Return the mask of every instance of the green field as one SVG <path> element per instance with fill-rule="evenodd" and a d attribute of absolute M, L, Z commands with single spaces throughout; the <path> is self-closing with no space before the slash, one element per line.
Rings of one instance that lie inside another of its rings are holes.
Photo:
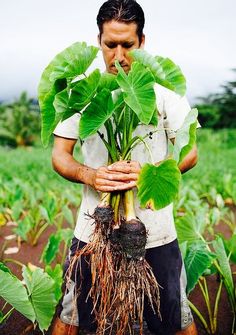
<path fill-rule="evenodd" d="M 193 183 L 197 189 L 200 185 L 204 189 L 212 186 L 216 188 L 224 197 L 229 196 L 227 188 L 229 183 L 233 186 L 236 181 L 236 166 L 235 162 L 236 154 L 236 131 L 233 129 L 216 131 L 204 129 L 198 130 L 198 142 L 199 158 L 197 166 L 183 176 L 183 183 Z M 68 189 L 80 189 L 78 185 L 74 185 L 57 175 L 53 170 L 51 164 L 51 148 L 44 149 L 39 145 L 35 147 L 12 149 L 0 147 L 0 181 L 15 179 L 19 179 L 33 184 L 37 182 L 41 184 L 42 188 L 56 190 L 60 191 L 66 187 Z M 78 153 L 79 149 L 76 150 L 78 158 Z"/>
<path fill-rule="evenodd" d="M 231 192 L 235 189 L 236 183 L 236 166 L 235 162 L 236 156 L 236 129 L 225 129 L 216 131 L 208 129 L 199 129 L 197 138 L 198 148 L 198 163 L 196 167 L 183 176 L 183 183 L 189 183 L 198 189 L 204 191 L 212 187 L 216 188 L 218 192 L 224 196 L 222 197 L 232 196 Z"/>

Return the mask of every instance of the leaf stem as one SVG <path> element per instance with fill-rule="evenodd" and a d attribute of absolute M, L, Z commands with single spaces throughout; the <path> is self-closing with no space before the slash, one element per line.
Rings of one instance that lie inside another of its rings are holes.
<path fill-rule="evenodd" d="M 210 327 L 213 334 L 213 320 L 212 315 L 211 306 L 209 298 L 208 290 L 206 280 L 203 276 L 202 278 L 203 284 L 202 286 L 201 280 L 198 281 L 200 289 L 201 289 L 206 305 L 208 312 L 210 324 Z"/>
<path fill-rule="evenodd" d="M 2 261 L 4 261 L 4 263 L 13 263 L 21 267 L 22 267 L 25 265 L 19 261 L 12 258 L 6 258 Z"/>
<path fill-rule="evenodd" d="M 114 212 L 114 219 L 115 223 L 118 223 L 119 221 L 119 209 L 121 197 L 121 193 L 116 193 L 118 194 L 114 195 L 113 200 L 113 207 L 112 205 Z"/>
<path fill-rule="evenodd" d="M 32 242 L 32 244 L 33 246 L 37 244 L 39 238 L 44 231 L 48 226 L 48 225 L 47 221 L 45 224 L 43 224 L 36 234 Z"/>
<path fill-rule="evenodd" d="M 119 152 L 120 150 L 116 142 L 115 138 L 112 124 L 110 120 L 107 120 L 106 124 L 105 122 L 105 127 L 107 132 L 108 142 L 110 145 L 116 162 L 119 158 L 118 150 Z"/>
<path fill-rule="evenodd" d="M 111 193 L 102 193 L 101 198 L 100 206 L 105 207 L 109 206 L 110 205 L 111 197 Z"/>
<path fill-rule="evenodd" d="M 124 204 L 124 208 L 126 220 L 129 221 L 133 219 L 136 219 L 136 217 L 134 205 L 134 194 L 132 189 L 124 192 L 123 200 Z"/>
<path fill-rule="evenodd" d="M 2 324 L 10 315 L 14 309 L 14 307 L 12 307 L 3 317 L 1 321 Z"/>
<path fill-rule="evenodd" d="M 109 143 L 105 140 L 103 134 L 98 131 L 97 132 L 99 136 L 103 142 L 106 148 L 107 149 L 110 156 L 112 160 L 112 162 L 115 162 L 116 161 L 116 157 L 115 153 L 114 153 L 112 148 Z"/>
<path fill-rule="evenodd" d="M 214 311 L 213 316 L 213 323 L 214 329 L 216 332 L 217 328 L 217 318 L 219 303 L 222 290 L 223 280 L 221 279 L 219 287 L 217 291 L 217 293 L 215 301 Z"/>
<path fill-rule="evenodd" d="M 194 312 L 198 317 L 202 323 L 204 327 L 208 334 L 211 334 L 211 332 L 205 319 L 201 313 L 193 303 L 189 300 L 188 301 L 189 305 Z"/>

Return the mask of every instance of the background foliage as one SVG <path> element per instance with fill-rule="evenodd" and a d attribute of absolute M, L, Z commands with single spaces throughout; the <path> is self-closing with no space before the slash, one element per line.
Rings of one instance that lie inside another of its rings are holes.
<path fill-rule="evenodd" d="M 18 99 L 11 103 L 2 103 L 0 106 L 0 144 L 3 144 L 15 147 L 32 145 L 39 139 L 40 123 L 40 116 L 38 104 L 35 100 L 28 98 L 27 93 L 23 92 Z"/>
<path fill-rule="evenodd" d="M 207 95 L 209 96 L 199 98 L 199 102 L 196 106 L 199 111 L 199 120 L 202 126 L 204 127 L 217 129 L 226 128 L 236 128 L 236 81 L 230 81 L 223 85 L 222 86 L 222 93 L 214 93 Z M 233 72 L 236 73 L 236 69 L 233 69 Z"/>

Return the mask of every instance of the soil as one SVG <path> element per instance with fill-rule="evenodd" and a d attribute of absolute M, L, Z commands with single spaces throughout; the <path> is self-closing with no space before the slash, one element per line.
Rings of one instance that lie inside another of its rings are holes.
<path fill-rule="evenodd" d="M 33 247 L 24 242 L 21 244 L 19 252 L 15 254 L 5 256 L 5 258 L 13 258 L 25 264 L 29 262 L 35 265 L 43 267 L 41 262 L 40 264 L 40 258 L 43 249 L 48 240 L 48 237 L 55 232 L 55 228 L 53 226 L 49 226 L 40 238 L 37 245 Z M 33 330 L 32 323 L 15 310 L 4 324 L 0 326 L 0 335 L 39 335 L 43 334 L 37 328 Z M 222 295 L 219 306 L 218 319 L 218 326 L 216 335 L 231 335 L 232 317 L 232 313 L 228 301 L 226 292 L 223 287 Z M 207 309 L 204 304 L 204 300 L 198 285 L 190 295 L 190 301 L 199 309 L 207 320 Z M 219 284 L 218 278 L 214 275 L 206 277 L 211 301 L 214 304 L 217 288 Z M 12 227 L 5 226 L 0 228 L 0 246 L 3 246 L 5 241 L 4 237 L 12 234 Z M 7 263 L 12 272 L 20 278 L 21 278 L 21 267 L 13 263 Z M 217 226 L 217 231 L 223 233 L 228 239 L 229 235 L 229 231 L 227 226 L 221 224 Z M 203 335 L 207 334 L 197 317 L 194 315 L 199 335 Z M 17 241 L 15 239 L 7 242 L 7 247 L 14 247 L 18 245 Z M 146 326 L 144 330 L 144 335 L 151 335 Z M 51 335 L 51 330 L 50 328 L 44 335 Z M 0 300 L 0 310 L 3 305 L 3 301 Z M 235 267 L 234 271 L 236 271 Z"/>

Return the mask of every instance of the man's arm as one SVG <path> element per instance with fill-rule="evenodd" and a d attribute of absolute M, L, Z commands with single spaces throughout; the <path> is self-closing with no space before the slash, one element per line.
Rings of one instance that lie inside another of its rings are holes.
<path fill-rule="evenodd" d="M 197 163 L 198 157 L 197 150 L 197 146 L 195 145 L 191 151 L 187 154 L 183 161 L 179 164 L 179 168 L 182 174 L 193 168 Z"/>
<path fill-rule="evenodd" d="M 100 167 L 96 169 L 89 167 L 80 163 L 74 159 L 73 154 L 74 147 L 77 141 L 73 139 L 68 139 L 57 136 L 54 136 L 54 144 L 52 154 L 52 164 L 55 171 L 65 178 L 71 181 L 88 185 L 92 187 L 98 191 L 105 192 L 120 191 L 130 189 L 136 185 L 136 181 L 138 176 L 136 165 L 132 163 L 123 163 L 127 165 L 127 170 L 124 169 L 120 171 L 110 169 L 109 167 L 105 166 Z"/>
<path fill-rule="evenodd" d="M 73 182 L 82 183 L 92 186 L 92 181 L 94 173 L 94 169 L 88 167 L 80 163 L 74 159 L 73 154 L 74 147 L 77 141 L 76 139 L 68 139 L 57 136 L 54 136 L 54 143 L 52 153 L 52 164 L 55 171 L 62 176 L 67 179 Z"/>
<path fill-rule="evenodd" d="M 197 147 L 195 144 L 191 151 L 187 154 L 183 161 L 179 164 L 179 168 L 182 174 L 193 168 L 197 163 L 198 158 Z M 174 137 L 173 139 L 171 139 L 172 144 L 174 145 L 175 141 Z"/>

